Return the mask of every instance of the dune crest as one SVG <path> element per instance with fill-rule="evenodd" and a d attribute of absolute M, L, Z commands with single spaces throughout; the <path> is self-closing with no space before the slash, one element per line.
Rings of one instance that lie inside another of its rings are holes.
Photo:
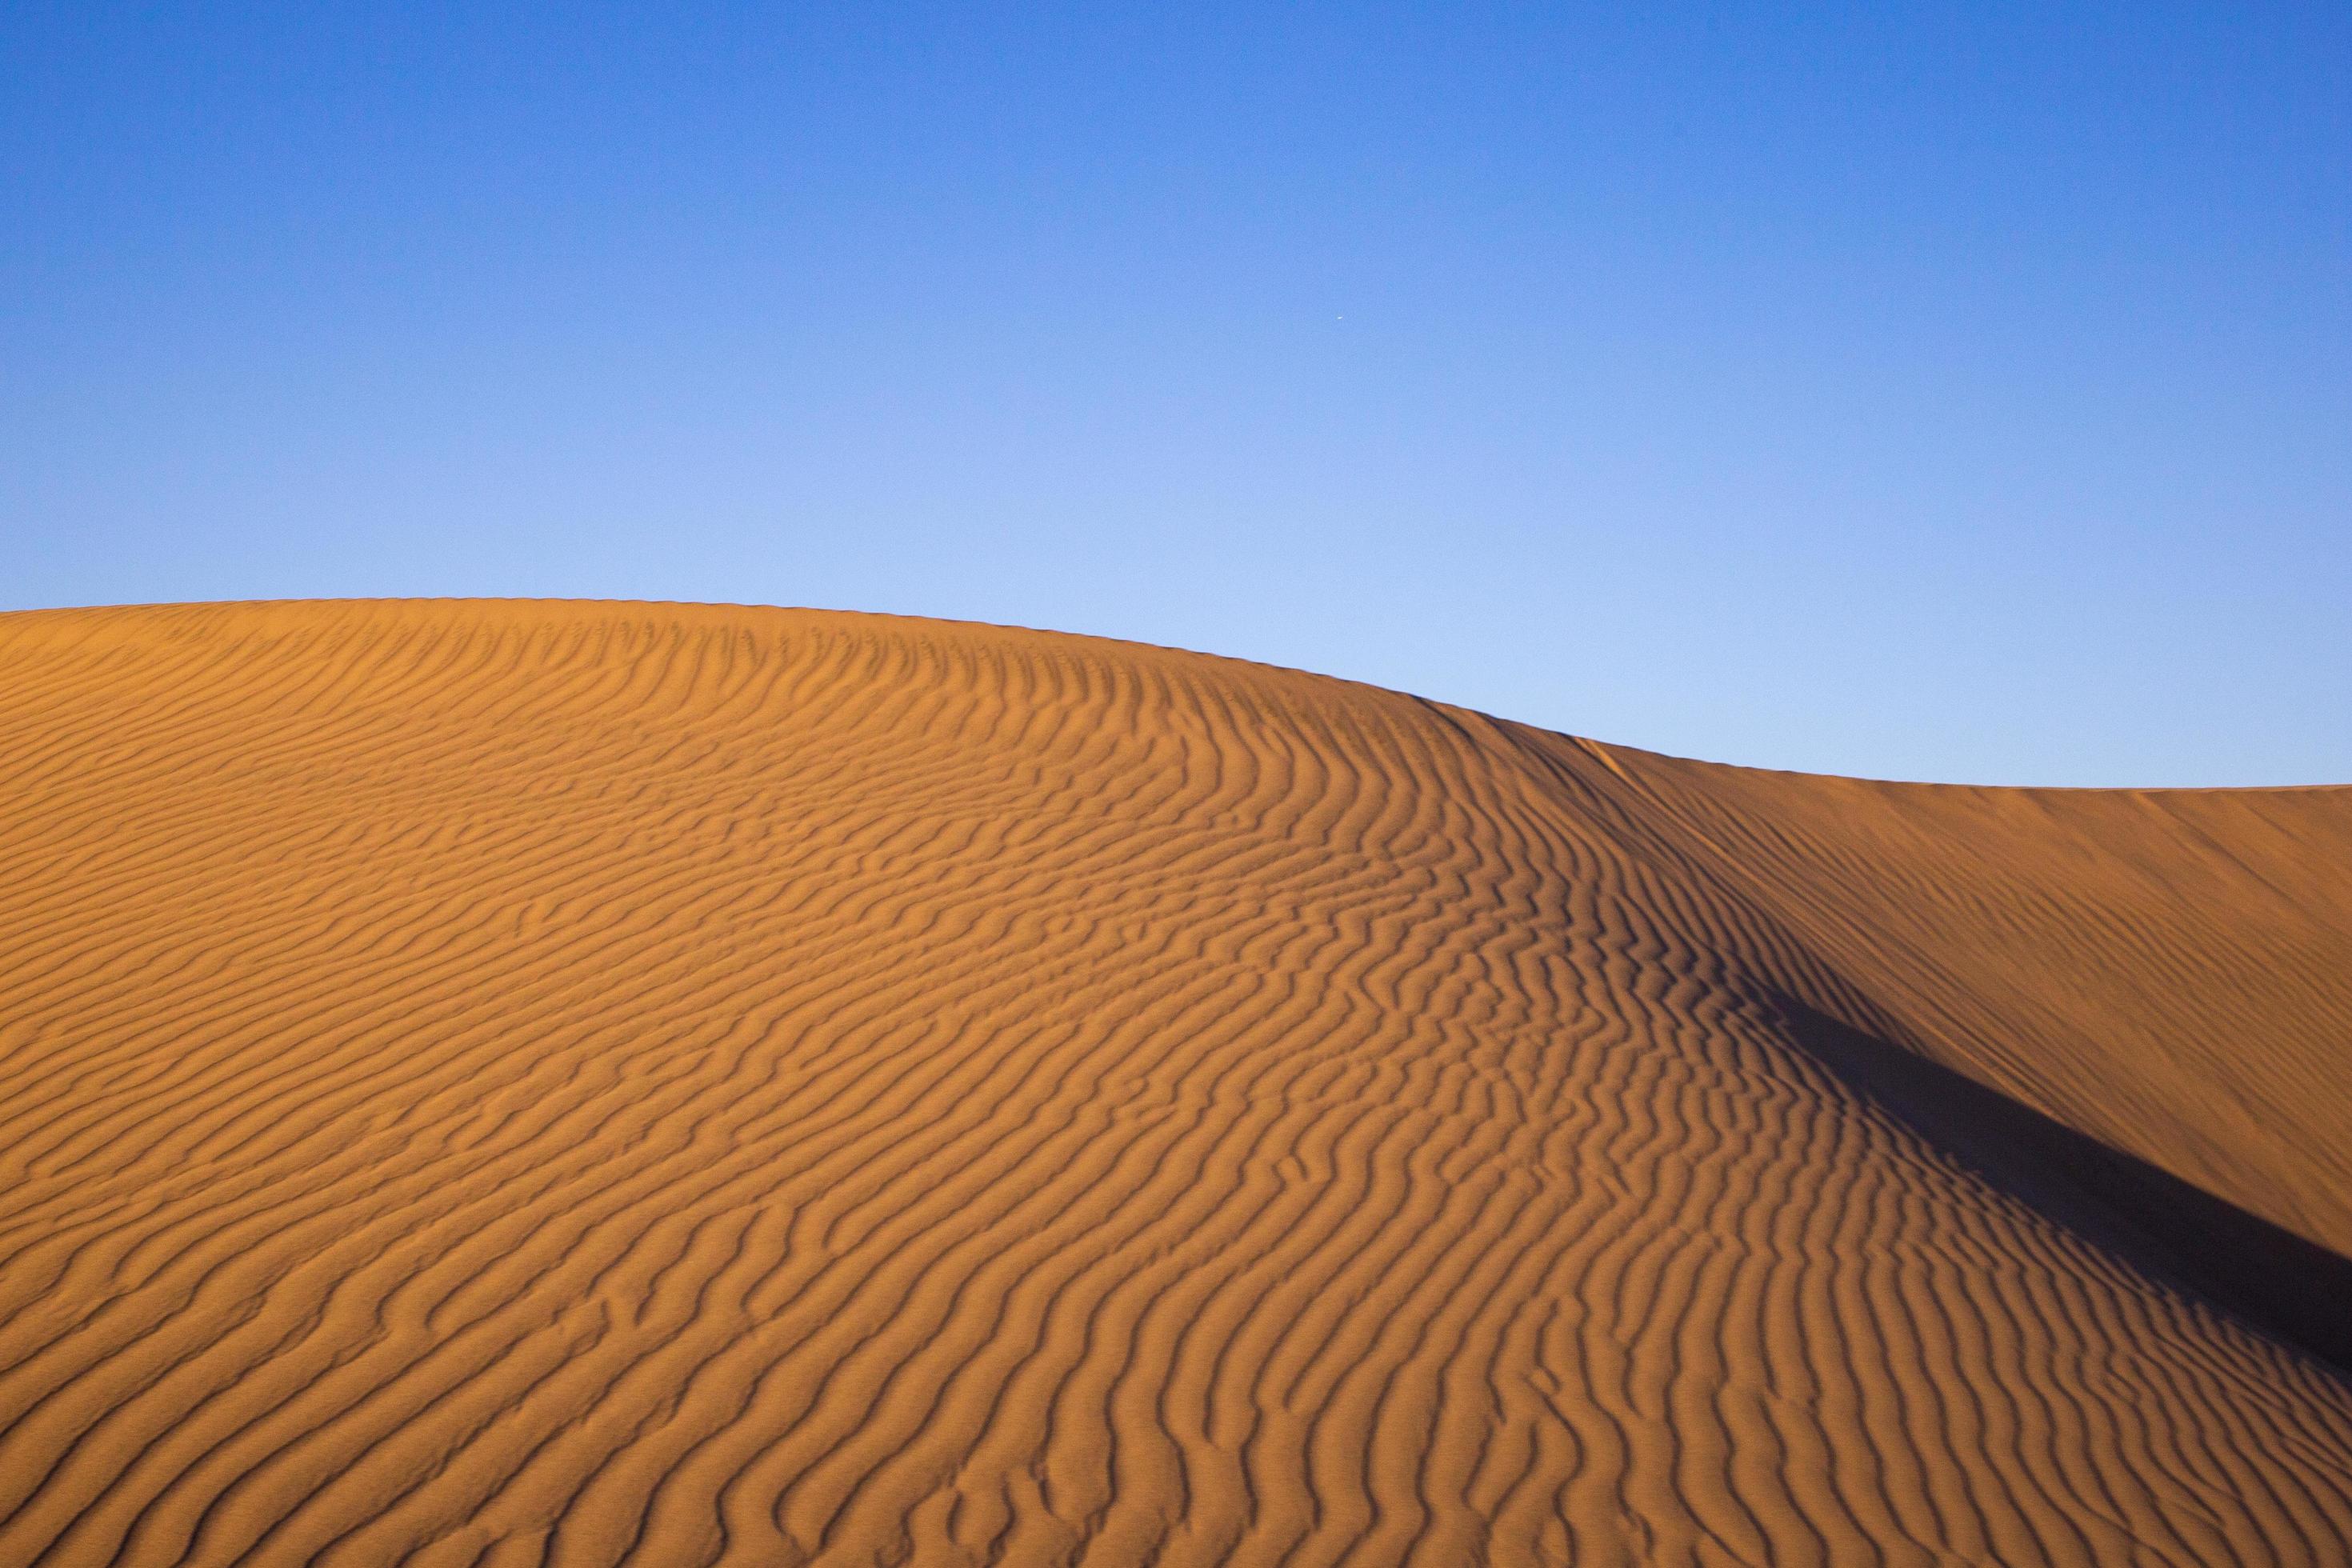
<path fill-rule="evenodd" d="M 2352 1563 L 2352 1385 L 2272 1279 L 2224 1301 L 2196 1277 L 2200 1258 L 2260 1276 L 2263 1237 L 2329 1264 L 2352 1248 L 2352 792 L 1958 791 L 1719 769 L 1565 738 L 1344 681 L 1051 634 L 808 612 L 629 605 L 421 602 L 167 607 L 0 616 L 0 1563 Z M 2143 1188 L 2088 1182 L 2070 1136 L 2211 1200 L 2139 1249 Z M 1905 1060 L 1976 1086 L 1987 1116 L 1947 1128 Z"/>

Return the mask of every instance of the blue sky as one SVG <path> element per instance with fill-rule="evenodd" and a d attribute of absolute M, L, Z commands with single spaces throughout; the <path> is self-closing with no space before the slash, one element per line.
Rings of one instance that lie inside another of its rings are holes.
<path fill-rule="evenodd" d="M 1717 760 L 1882 776 L 2078 784 L 2352 782 L 2352 12 L 2340 5 L 1151 7 L 100 6 L 15 5 L 0 21 L 0 607 L 229 598 L 493 594 L 802 604 L 1041 626 L 1200 648 L 1369 679 L 1582 734 Z"/>

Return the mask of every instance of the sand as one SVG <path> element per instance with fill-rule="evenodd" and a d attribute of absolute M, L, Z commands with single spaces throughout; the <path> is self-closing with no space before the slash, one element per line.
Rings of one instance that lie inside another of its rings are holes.
<path fill-rule="evenodd" d="M 804 611 L 437 601 L 42 612 L 0 620 L 0 1563 L 16 1563 L 2342 1564 L 2352 1561 L 2352 1401 L 2336 1287 L 2352 1227 L 2352 790 L 2071 793 L 1884 784 L 1707 766 L 1579 741 L 1335 679 L 1070 637 Z"/>

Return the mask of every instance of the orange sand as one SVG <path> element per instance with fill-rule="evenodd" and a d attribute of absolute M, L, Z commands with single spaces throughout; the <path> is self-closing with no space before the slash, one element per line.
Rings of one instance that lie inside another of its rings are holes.
<path fill-rule="evenodd" d="M 1571 740 L 1330 679 L 1074 637 L 841 615 L 611 605 L 394 603 L 69 611 L 0 618 L 0 1563 L 2352 1563 L 2352 1381 L 2324 1360 L 2336 1309 L 2283 1306 L 2352 1251 L 2352 792 L 2049 792 L 1893 785 L 1712 767 Z M 2218 1258 L 2228 1311 L 2181 1283 Z"/>

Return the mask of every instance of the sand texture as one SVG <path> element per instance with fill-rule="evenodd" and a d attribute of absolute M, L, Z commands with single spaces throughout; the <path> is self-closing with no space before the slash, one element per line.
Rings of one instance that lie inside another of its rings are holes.
<path fill-rule="evenodd" d="M 1076 637 L 834 614 L 646 605 L 403 602 L 50 612 L 0 616 L 0 1564 L 2351 1564 L 2352 791 L 2055 792 L 1894 785 L 1705 766 L 1570 739 L 1339 680 Z"/>

